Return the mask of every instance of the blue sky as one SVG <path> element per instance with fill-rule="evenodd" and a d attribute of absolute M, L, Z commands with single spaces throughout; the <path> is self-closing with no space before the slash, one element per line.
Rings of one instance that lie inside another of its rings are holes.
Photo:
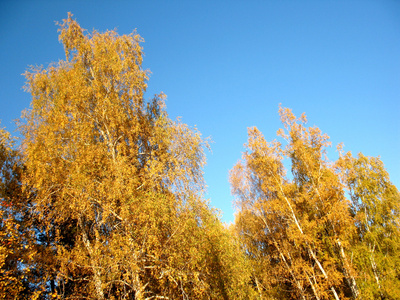
<path fill-rule="evenodd" d="M 184 123 L 197 127 L 204 137 L 212 137 L 212 152 L 208 152 L 205 176 L 211 205 L 220 209 L 226 222 L 233 221 L 232 198 L 228 181 L 228 172 L 241 157 L 247 137 L 247 126 L 257 126 L 268 140 L 272 140 L 281 126 L 278 114 L 279 103 L 290 108 L 298 115 L 305 111 L 311 126 L 316 125 L 331 137 L 333 145 L 343 142 L 346 150 L 371 156 L 380 156 L 396 186 L 400 188 L 400 1 L 165 1 L 19 1 L 5 0 L 0 2 L 0 112 L 1 126 L 12 132 L 15 128 L 12 120 L 19 118 L 22 110 L 29 107 L 30 96 L 22 90 L 24 79 L 21 75 L 29 65 L 46 65 L 64 58 L 55 23 L 67 17 L 67 12 L 71 11 L 83 29 L 103 31 L 116 28 L 119 34 L 130 34 L 135 28 L 144 39 L 144 66 L 153 72 L 149 81 L 148 97 L 161 91 L 168 95 L 167 109 L 171 119 L 181 116 Z M 336 156 L 334 146 L 329 153 L 333 160 Z"/>

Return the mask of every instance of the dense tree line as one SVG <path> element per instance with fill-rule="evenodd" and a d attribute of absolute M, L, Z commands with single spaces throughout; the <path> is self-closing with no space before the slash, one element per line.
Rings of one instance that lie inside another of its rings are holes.
<path fill-rule="evenodd" d="M 246 255 L 252 266 L 252 276 L 260 299 L 389 299 L 400 299 L 400 294 L 400 242 L 400 195 L 397 189 L 390 181 L 381 161 L 361 154 L 355 157 L 338 147 L 340 158 L 334 162 L 328 161 L 326 149 L 330 144 L 328 136 L 315 127 L 306 127 L 306 115 L 296 118 L 290 109 L 280 107 L 279 111 L 284 128 L 278 131 L 279 139 L 268 143 L 257 128 L 249 128 L 249 138 L 243 158 L 232 170 L 230 180 L 239 210 L 236 220 L 236 228 Z M 285 168 L 285 158 L 292 165 L 289 173 Z"/>
<path fill-rule="evenodd" d="M 149 73 L 142 68 L 142 38 L 136 33 L 120 36 L 114 31 L 87 33 L 70 15 L 60 25 L 60 40 L 64 46 L 66 59 L 45 69 L 35 67 L 26 72 L 27 90 L 32 96 L 31 108 L 23 113 L 19 128 L 22 138 L 18 144 L 4 129 L 0 130 L 0 299 L 394 299 L 400 299 L 400 196 L 379 159 L 360 154 L 356 157 L 339 149 L 340 157 L 336 162 L 329 161 L 326 154 L 329 138 L 316 127 L 306 127 L 306 116 L 296 118 L 288 108 L 279 109 L 284 129 L 278 131 L 279 140 L 267 142 L 257 128 L 249 128 L 249 138 L 243 158 L 231 171 L 230 180 L 237 207 L 236 223 L 227 227 L 204 198 L 203 166 L 205 162 L 204 149 L 209 146 L 198 131 L 168 117 L 165 105 L 165 95 L 159 94 L 149 101 L 144 99 Z M 285 170 L 285 159 L 291 164 L 291 171 Z"/>

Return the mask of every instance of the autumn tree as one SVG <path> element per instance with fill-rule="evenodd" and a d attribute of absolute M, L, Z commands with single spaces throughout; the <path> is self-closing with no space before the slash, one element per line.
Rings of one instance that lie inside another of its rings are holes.
<path fill-rule="evenodd" d="M 243 158 L 233 169 L 230 176 L 232 191 L 236 198 L 238 209 L 236 221 L 237 229 L 242 239 L 244 250 L 252 261 L 253 281 L 260 298 L 297 299 L 343 299 L 347 297 L 358 298 L 359 290 L 356 282 L 354 266 L 348 256 L 349 243 L 353 238 L 355 227 L 349 209 L 349 201 L 345 198 L 344 187 L 332 164 L 326 157 L 326 148 L 329 144 L 328 136 L 321 133 L 317 127 L 305 127 L 306 119 L 304 114 L 298 119 L 288 108 L 280 108 L 279 112 L 285 129 L 278 130 L 278 135 L 287 143 L 284 147 L 280 141 L 267 142 L 259 130 L 254 127 L 248 130 L 249 138 Z M 291 164 L 291 176 L 287 175 L 283 159 L 289 159 Z"/>
<path fill-rule="evenodd" d="M 349 152 L 345 154 L 342 153 L 337 165 L 344 183 L 348 190 L 351 201 L 351 210 L 357 229 L 357 239 L 351 249 L 358 272 L 358 284 L 361 290 L 362 299 L 399 299 L 400 289 L 400 195 L 398 190 L 391 182 L 382 162 L 379 158 L 365 156 L 361 153 L 355 157 Z"/>
<path fill-rule="evenodd" d="M 22 250 L 18 243 L 18 225 L 11 212 L 13 203 L 13 198 L 14 190 L 19 188 L 16 182 L 17 178 L 14 169 L 17 165 L 16 163 L 17 157 L 16 153 L 12 150 L 12 141 L 9 134 L 4 129 L 0 129 L 0 199 L 1 203 L 0 210 L 1 219 L 0 234 L 0 293 L 3 300 L 7 294 L 17 298 L 21 293 L 23 289 L 22 274 L 18 270 L 18 264 L 21 261 L 17 254 Z"/>
<path fill-rule="evenodd" d="M 64 46 L 66 59 L 46 68 L 34 67 L 25 73 L 28 91 L 32 94 L 31 109 L 25 112 L 20 129 L 23 135 L 23 152 L 25 163 L 24 183 L 31 187 L 34 197 L 33 210 L 37 216 L 42 245 L 46 246 L 46 259 L 42 259 L 43 280 L 49 284 L 41 296 L 52 295 L 61 298 L 122 299 L 152 299 L 159 298 L 178 299 L 237 299 L 246 281 L 238 265 L 239 250 L 203 197 L 204 186 L 202 172 L 205 142 L 198 131 L 168 117 L 165 106 L 165 96 L 161 93 L 148 102 L 144 99 L 149 72 L 142 68 L 142 38 L 136 33 L 120 36 L 114 31 L 87 33 L 70 15 L 60 25 L 60 40 Z M 221 240 L 227 248 L 220 248 Z"/>
<path fill-rule="evenodd" d="M 0 299 L 20 299 L 35 298 L 35 289 L 32 285 L 38 285 L 39 279 L 37 273 L 33 272 L 34 265 L 34 261 L 37 251 L 29 207 L 29 194 L 25 192 L 26 189 L 22 186 L 21 177 L 24 171 L 24 167 L 21 155 L 16 146 L 16 142 L 5 129 L 0 128 L 0 214 L 1 218 L 0 225 Z"/>

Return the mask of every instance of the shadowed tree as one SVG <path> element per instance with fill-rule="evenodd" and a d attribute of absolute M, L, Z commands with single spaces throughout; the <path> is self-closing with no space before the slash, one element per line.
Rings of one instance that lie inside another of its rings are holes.
<path fill-rule="evenodd" d="M 24 164 L 20 153 L 16 147 L 16 142 L 6 130 L 0 128 L 0 214 L 1 218 L 0 227 L 0 299 L 25 299 L 30 298 L 34 299 L 38 294 L 34 292 L 40 285 L 40 274 L 36 268 L 35 262 L 38 257 L 38 247 L 33 229 L 34 227 L 33 217 L 30 210 L 30 204 L 31 200 L 26 188 L 22 185 L 21 178 L 24 171 Z"/>

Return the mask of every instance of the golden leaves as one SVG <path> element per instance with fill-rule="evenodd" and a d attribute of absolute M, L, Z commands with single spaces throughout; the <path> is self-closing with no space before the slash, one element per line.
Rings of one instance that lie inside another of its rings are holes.
<path fill-rule="evenodd" d="M 66 60 L 45 69 L 34 69 L 26 73 L 28 90 L 32 93 L 32 110 L 26 113 L 21 126 L 26 164 L 24 182 L 35 190 L 33 210 L 40 218 L 39 229 L 47 242 L 47 256 L 40 265 L 54 286 L 47 296 L 53 296 L 55 291 L 64 297 L 122 298 L 134 295 L 135 298 L 163 296 L 171 298 L 187 297 L 204 298 L 219 298 L 227 293 L 223 285 L 217 283 L 223 276 L 233 293 L 246 282 L 235 260 L 240 254 L 238 248 L 233 246 L 219 220 L 202 199 L 204 188 L 202 168 L 205 162 L 203 148 L 209 146 L 197 131 L 178 121 L 170 120 L 166 111 L 164 94 L 157 95 L 150 101 L 143 100 L 149 72 L 142 69 L 142 39 L 136 33 L 120 36 L 114 31 L 86 33 L 70 15 L 60 26 L 60 37 L 66 52 Z M 223 240 L 226 248 L 217 244 Z"/>
<path fill-rule="evenodd" d="M 341 270 L 333 262 L 338 259 L 334 253 L 335 240 L 351 238 L 351 234 L 347 235 L 341 230 L 341 226 L 347 226 L 347 233 L 355 232 L 341 188 L 339 180 L 324 159 L 325 148 L 329 145 L 329 136 L 323 135 L 317 127 L 307 128 L 303 125 L 307 122 L 305 114 L 297 119 L 290 109 L 280 107 L 279 112 L 284 128 L 278 131 L 277 135 L 285 139 L 288 144 L 284 147 L 277 141 L 268 143 L 256 128 L 250 128 L 247 149 L 242 161 L 237 164 L 231 173 L 232 190 L 239 204 L 240 212 L 237 226 L 247 251 L 252 252 L 252 259 L 255 265 L 262 263 L 263 267 L 253 275 L 260 280 L 268 280 L 263 283 L 279 294 L 284 294 L 288 284 L 292 286 L 294 294 L 303 299 L 309 294 L 321 299 L 333 296 L 338 299 L 337 289 L 343 277 Z M 286 177 L 283 161 L 286 157 L 291 160 L 293 180 Z M 276 280 L 264 275 L 267 268 L 279 268 L 279 272 L 272 276 L 278 276 Z M 283 275 L 282 271 L 287 273 L 286 282 L 282 283 L 278 278 Z M 262 261 L 259 257 L 266 257 Z M 245 221 L 244 216 L 250 220 Z M 350 266 L 346 265 L 350 271 Z"/>

